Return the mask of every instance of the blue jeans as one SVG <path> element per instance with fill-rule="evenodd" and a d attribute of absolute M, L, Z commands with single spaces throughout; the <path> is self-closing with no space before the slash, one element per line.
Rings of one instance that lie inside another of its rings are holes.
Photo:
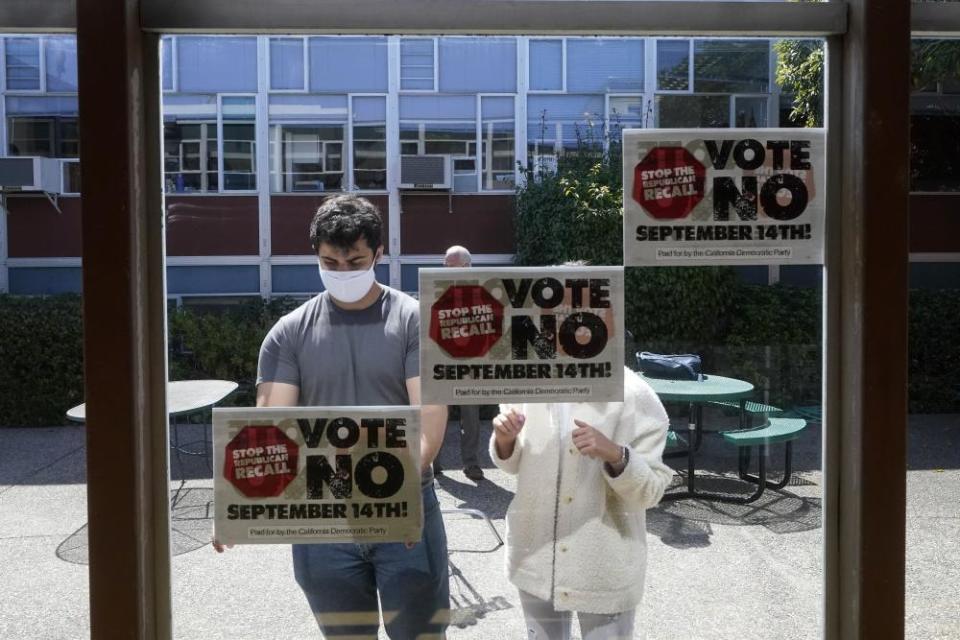
<path fill-rule="evenodd" d="M 378 590 L 387 634 L 393 640 L 408 640 L 444 638 L 449 616 L 449 592 L 446 535 L 433 484 L 423 487 L 424 526 L 422 540 L 409 550 L 403 543 L 292 545 L 295 578 L 302 589 L 325 637 L 376 638 L 379 626 Z"/>

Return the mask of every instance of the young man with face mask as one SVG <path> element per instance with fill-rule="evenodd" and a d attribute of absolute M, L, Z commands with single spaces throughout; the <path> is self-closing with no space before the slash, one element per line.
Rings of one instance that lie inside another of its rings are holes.
<path fill-rule="evenodd" d="M 419 352 L 419 306 L 412 297 L 376 282 L 374 269 L 383 252 L 380 214 L 368 200 L 347 194 L 327 199 L 315 214 L 310 229 L 311 244 L 319 259 L 319 273 L 326 290 L 281 319 L 268 334 L 260 351 L 257 385 L 257 406 L 420 405 Z M 393 639 L 444 638 L 449 602 L 446 537 L 433 484 L 431 464 L 442 443 L 448 413 L 443 405 L 422 407 L 421 468 L 424 519 L 423 538 L 419 543 L 293 545 L 294 572 L 325 637 L 376 638 L 379 625 L 378 594 L 388 635 Z"/>

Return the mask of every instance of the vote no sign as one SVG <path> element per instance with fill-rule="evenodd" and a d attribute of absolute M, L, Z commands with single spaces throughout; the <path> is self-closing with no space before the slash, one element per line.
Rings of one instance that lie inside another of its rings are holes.
<path fill-rule="evenodd" d="M 619 267 L 514 267 L 509 268 L 441 269 L 420 269 L 421 336 L 421 387 L 424 404 L 491 404 L 515 402 L 592 401 L 620 401 L 623 397 L 624 330 L 623 325 L 623 270 Z"/>

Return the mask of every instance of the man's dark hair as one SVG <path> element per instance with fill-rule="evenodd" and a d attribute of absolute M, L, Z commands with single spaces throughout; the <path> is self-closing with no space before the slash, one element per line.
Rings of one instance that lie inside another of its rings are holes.
<path fill-rule="evenodd" d="M 310 239 L 314 253 L 318 252 L 320 245 L 325 242 L 341 249 L 350 249 L 362 236 L 374 253 L 381 244 L 382 221 L 378 209 L 367 199 L 353 195 L 345 194 L 329 198 L 319 207 L 312 220 L 310 227 Z"/>

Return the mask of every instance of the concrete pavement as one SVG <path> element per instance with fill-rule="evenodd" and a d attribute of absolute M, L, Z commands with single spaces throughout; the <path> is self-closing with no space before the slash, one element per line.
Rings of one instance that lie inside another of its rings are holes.
<path fill-rule="evenodd" d="M 648 514 L 649 561 L 645 601 L 638 612 L 638 637 L 652 640 L 801 639 L 819 637 L 822 572 L 822 543 L 818 425 L 811 425 L 796 448 L 795 480 L 781 492 L 770 491 L 754 505 L 738 506 L 687 500 L 664 503 Z M 36 429 L 0 429 L 0 571 L 4 585 L 0 593 L 0 639 L 72 640 L 89 636 L 85 525 L 86 521 L 83 426 Z M 182 468 L 174 467 L 174 477 L 188 480 L 173 516 L 174 621 L 177 639 L 296 640 L 320 637 L 305 602 L 292 577 L 289 546 L 246 546 L 218 556 L 208 546 L 210 526 L 205 507 L 212 497 L 212 481 L 203 462 L 191 458 Z M 960 441 L 960 416 L 913 416 L 911 423 L 908 519 L 907 619 L 908 637 L 917 640 L 960 638 Z M 445 516 L 450 545 L 451 589 L 455 620 L 464 625 L 450 628 L 450 639 L 521 639 L 527 637 L 515 589 L 503 576 L 504 551 L 483 522 L 459 513 Z M 438 481 L 443 508 L 466 506 L 485 510 L 503 535 L 503 519 L 515 482 L 494 468 L 483 452 L 486 479 L 477 486 L 459 471 L 458 430 L 451 424 L 440 460 L 447 470 Z M 705 489 L 734 490 L 735 451 L 715 437 L 707 437 L 702 454 L 706 476 L 697 483 Z M 783 464 L 779 450 L 770 459 L 775 470 Z"/>

